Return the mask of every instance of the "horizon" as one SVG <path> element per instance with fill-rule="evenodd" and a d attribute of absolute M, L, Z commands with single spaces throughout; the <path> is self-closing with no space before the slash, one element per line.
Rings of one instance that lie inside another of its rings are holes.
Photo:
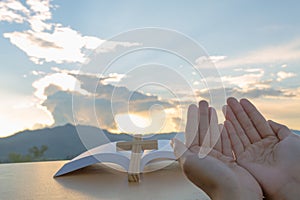
<path fill-rule="evenodd" d="M 182 2 L 165 1 L 141 2 L 132 1 L 128 2 L 80 1 L 75 2 L 54 0 L 32 1 L 6 0 L 0 2 L 0 33 L 2 73 L 0 75 L 0 90 L 2 98 L 0 100 L 0 139 L 27 130 L 35 130 L 63 125 L 69 123 L 93 126 L 113 132 L 153 132 L 157 133 L 170 132 L 183 132 L 185 124 L 187 106 L 204 99 L 217 106 L 224 104 L 222 97 L 233 96 L 239 98 L 249 98 L 267 118 L 282 123 L 294 130 L 300 130 L 300 88 L 299 76 L 300 72 L 300 23 L 299 2 L 262 2 L 258 1 L 242 3 L 238 1 L 216 2 L 192 1 L 189 5 Z M 102 73 L 84 68 L 99 45 L 109 44 L 99 55 L 109 55 L 121 49 L 130 50 L 142 47 L 137 34 L 127 40 L 110 40 L 128 32 L 147 27 L 155 27 L 156 29 L 173 31 L 174 37 L 182 34 L 198 43 L 205 55 L 194 60 L 191 65 L 181 58 L 167 52 L 150 50 L 136 51 L 115 62 L 112 69 Z M 200 76 L 205 69 L 202 65 L 208 57 L 210 62 L 219 74 L 211 77 Z M 220 94 L 219 102 L 212 101 L 211 93 Z M 147 85 L 154 76 L 157 84 Z M 89 84 L 96 80 L 97 86 L 95 90 Z M 145 78 L 144 82 L 136 87 L 140 77 Z M 93 110 L 88 106 L 94 97 Z M 122 102 L 128 102 L 128 110 L 123 106 Z M 131 70 L 135 64 L 141 70 Z M 205 85 L 212 82 L 213 88 Z M 160 80 L 166 81 L 161 84 Z"/>
<path fill-rule="evenodd" d="M 27 132 L 41 131 L 45 129 L 51 129 L 63 127 L 68 126 L 72 126 L 76 128 L 78 126 L 84 126 L 93 128 L 97 128 L 100 129 L 100 128 L 95 126 L 89 125 L 83 125 L 79 124 L 75 125 L 71 123 L 67 123 L 65 124 L 51 127 L 47 127 L 38 129 L 26 129 L 13 134 L 5 137 L 0 137 L 0 139 L 4 139 L 15 136 L 24 132 L 25 132 L 29 131 Z M 106 132 L 110 134 L 117 135 L 119 135 L 124 134 L 133 136 L 135 134 L 131 134 L 126 132 L 116 132 L 118 133 L 111 132 L 105 129 L 101 129 L 101 130 Z M 157 133 L 160 134 L 165 134 L 180 133 L 184 133 L 182 132 L 164 132 L 162 133 Z M 153 133 L 146 133 L 142 135 L 153 135 Z M 296 131 L 298 130 L 293 130 Z"/>
<path fill-rule="evenodd" d="M 15 136 L 22 133 L 23 132 L 25 132 L 30 131 L 28 132 L 40 131 L 46 129 L 52 129 L 60 127 L 64 127 L 70 125 L 74 127 L 79 126 L 85 126 L 94 128 L 98 128 L 99 130 L 99 127 L 97 127 L 89 125 L 83 125 L 79 124 L 75 125 L 71 123 L 65 123 L 67 124 L 52 127 L 48 127 L 37 129 L 32 130 L 30 129 L 23 130 L 14 134 L 4 137 L 0 137 L 0 139 L 4 139 Z M 111 132 L 105 129 L 100 129 L 103 131 L 105 131 L 109 133 L 110 134 L 118 135 L 123 134 L 130 135 L 132 136 L 133 134 L 128 133 L 124 132 L 116 133 Z M 160 134 L 164 134 L 181 133 L 185 133 L 183 132 L 164 132 L 162 133 L 157 133 Z M 292 129 L 290 130 L 294 132 L 295 132 L 300 135 L 300 130 Z M 145 133 L 147 134 L 142 134 L 145 135 L 154 135 L 151 133 Z"/>

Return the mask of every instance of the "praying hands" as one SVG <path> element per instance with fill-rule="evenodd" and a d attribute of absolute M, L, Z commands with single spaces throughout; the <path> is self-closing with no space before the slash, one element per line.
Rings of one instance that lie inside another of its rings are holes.
<path fill-rule="evenodd" d="M 229 98 L 226 105 L 223 110 L 226 119 L 223 125 L 219 125 L 217 118 L 216 111 L 208 105 L 207 101 L 201 101 L 198 108 L 195 104 L 189 107 L 185 135 L 186 140 L 185 144 L 175 139 L 172 144 L 176 155 L 179 159 L 183 170 L 188 179 L 207 193 L 213 200 L 218 199 L 229 200 L 240 199 L 247 199 L 251 200 L 262 199 L 264 195 L 267 199 L 280 199 L 288 200 L 299 199 L 300 193 L 300 137 L 294 134 L 285 126 L 272 121 L 267 121 L 254 105 L 244 98 L 239 102 L 233 98 Z"/>

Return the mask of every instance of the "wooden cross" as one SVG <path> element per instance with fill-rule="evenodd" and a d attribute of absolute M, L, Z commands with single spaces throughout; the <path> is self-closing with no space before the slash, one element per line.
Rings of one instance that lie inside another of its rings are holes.
<path fill-rule="evenodd" d="M 128 173 L 128 182 L 139 182 L 140 180 L 140 165 L 142 153 L 144 150 L 157 149 L 158 149 L 158 144 L 157 140 L 142 140 L 142 136 L 140 135 L 134 135 L 133 140 L 134 141 L 126 142 L 118 142 L 117 145 L 117 150 L 120 151 L 132 151 L 130 161 Z"/>

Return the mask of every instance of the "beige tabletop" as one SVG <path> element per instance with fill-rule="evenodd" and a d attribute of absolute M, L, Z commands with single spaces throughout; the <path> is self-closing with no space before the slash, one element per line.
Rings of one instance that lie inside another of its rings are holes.
<path fill-rule="evenodd" d="M 126 199 L 130 200 L 139 199 L 147 200 L 148 199 L 164 200 L 169 199 L 192 200 L 205 200 L 209 199 L 204 193 L 188 181 L 182 174 L 177 162 L 172 162 L 166 167 L 157 171 L 150 172 L 143 174 L 141 183 L 128 183 L 126 173 L 113 169 L 103 164 L 97 164 L 77 171 L 65 176 L 59 177 L 54 179 L 53 176 L 58 169 L 67 162 L 63 161 L 55 161 L 53 162 L 21 163 L 19 164 L 0 164 L 0 199 L 14 200 L 31 199 L 36 199 L 40 200 L 45 199 L 96 199 L 105 200 Z M 153 164 L 156 168 L 160 163 Z M 147 168 L 151 170 L 151 165 Z"/>

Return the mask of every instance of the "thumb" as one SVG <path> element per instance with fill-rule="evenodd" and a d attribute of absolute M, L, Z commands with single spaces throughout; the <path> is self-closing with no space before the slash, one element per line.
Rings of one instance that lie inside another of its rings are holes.
<path fill-rule="evenodd" d="M 271 127 L 276 134 L 280 140 L 282 140 L 291 134 L 291 132 L 289 128 L 288 128 L 284 125 L 278 123 L 271 120 L 268 120 L 268 122 Z"/>
<path fill-rule="evenodd" d="M 179 159 L 184 155 L 189 152 L 191 151 L 186 147 L 184 143 L 179 140 L 175 138 L 174 137 L 171 141 L 171 145 L 174 151 L 174 156 L 175 154 L 176 159 Z"/>

